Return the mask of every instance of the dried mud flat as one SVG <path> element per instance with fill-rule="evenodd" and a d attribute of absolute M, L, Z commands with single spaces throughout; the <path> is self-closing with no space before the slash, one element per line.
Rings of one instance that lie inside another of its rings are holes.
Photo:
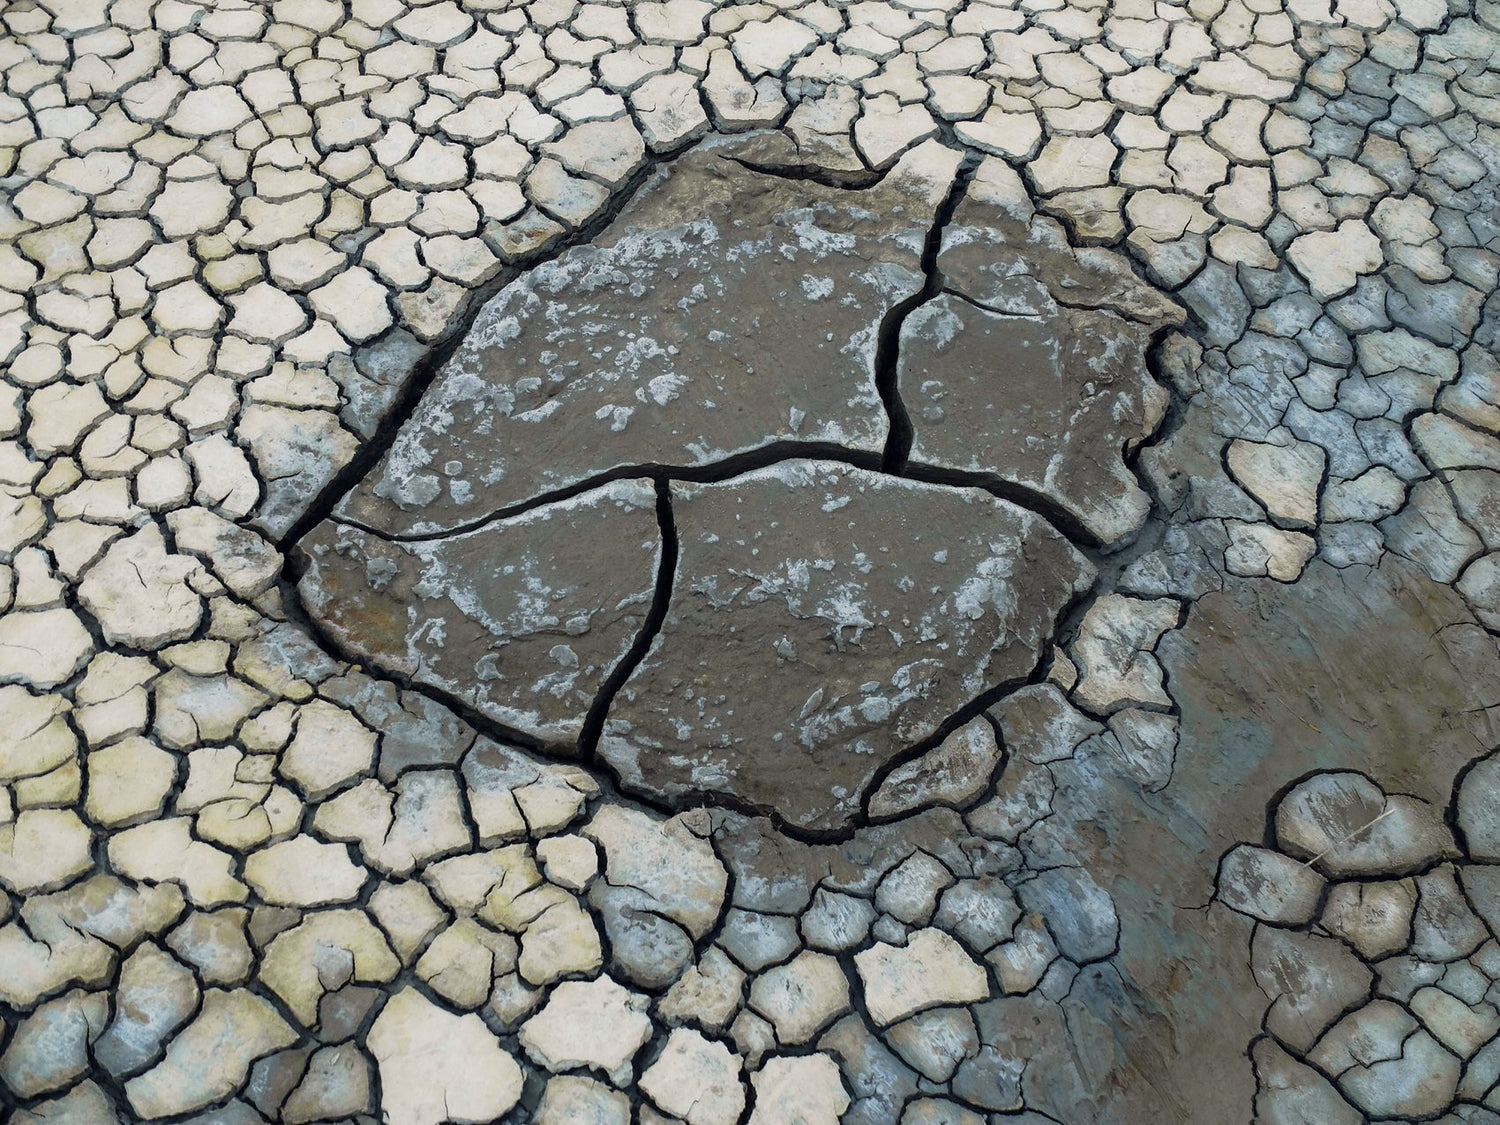
<path fill-rule="evenodd" d="M 715 1125 L 995 1125 L 1252 1121 L 1259 1125 L 1500 1124 L 1500 285 L 1500 6 L 1463 0 L 653 2 L 12 0 L 0 20 L 0 1114 L 16 1123 Z"/>

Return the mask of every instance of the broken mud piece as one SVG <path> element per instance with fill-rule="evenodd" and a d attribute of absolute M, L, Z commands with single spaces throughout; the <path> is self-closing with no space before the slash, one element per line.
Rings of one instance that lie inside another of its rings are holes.
<path fill-rule="evenodd" d="M 596 695 L 644 626 L 654 595 L 662 548 L 651 481 L 621 481 L 475 530 L 443 538 L 397 542 L 328 520 L 299 544 L 307 566 L 298 588 L 310 612 L 349 656 L 462 700 L 480 713 L 551 748 L 570 752 Z"/>
<path fill-rule="evenodd" d="M 1093 567 L 1043 518 L 979 490 L 928 485 L 829 462 L 789 461 L 717 484 L 673 484 L 671 496 L 681 555 L 662 630 L 609 709 L 599 751 L 630 789 L 671 801 L 712 793 L 773 812 L 794 828 L 823 833 L 848 826 L 877 770 L 931 738 L 965 704 L 1003 685 L 1021 682 L 1034 668 L 1062 610 L 1093 581 Z"/>

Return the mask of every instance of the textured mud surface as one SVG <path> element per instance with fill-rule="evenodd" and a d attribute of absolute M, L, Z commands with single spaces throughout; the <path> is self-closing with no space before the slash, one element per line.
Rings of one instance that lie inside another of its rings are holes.
<path fill-rule="evenodd" d="M 1500 42 L 1500 10 L 1489 0 L 855 3 L 16 0 L 0 9 L 0 1118 L 18 1123 L 848 1125 L 1500 1122 Z"/>

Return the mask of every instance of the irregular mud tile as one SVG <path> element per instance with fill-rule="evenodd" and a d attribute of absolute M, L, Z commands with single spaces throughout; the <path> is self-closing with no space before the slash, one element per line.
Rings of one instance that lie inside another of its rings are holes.
<path fill-rule="evenodd" d="M 592 1079 L 571 1075 L 552 1078 L 547 1083 L 534 1119 L 537 1125 L 629 1125 L 631 1114 L 630 1102 L 626 1095 Z"/>
<path fill-rule="evenodd" d="M 108 997 L 106 993 L 75 989 L 40 1006 L 28 1015 L 13 1021 L 14 1033 L 0 1057 L 0 1083 L 18 1098 L 29 1099 L 63 1090 L 87 1073 L 91 1065 L 90 1047 L 103 1030 L 108 1018 Z"/>
<path fill-rule="evenodd" d="M 747 975 L 719 948 L 710 945 L 695 965 L 687 969 L 657 1004 L 657 1015 L 673 1025 L 694 1023 L 709 1031 L 722 1033 L 740 1010 L 743 988 Z"/>
<path fill-rule="evenodd" d="M 190 970 L 154 943 L 144 942 L 123 962 L 118 979 L 113 1019 L 109 1027 L 94 1045 L 94 1057 L 109 1074 L 118 1077 L 143 1069 L 157 1057 L 168 1037 L 190 1018 L 199 1003 L 200 990 Z"/>
<path fill-rule="evenodd" d="M 672 1031 L 661 1054 L 640 1077 L 639 1089 L 665 1111 L 675 1115 L 690 1125 L 730 1125 L 740 1119 L 746 1100 L 742 1074 L 743 1063 L 722 1043 L 706 1039 L 696 1031 L 678 1028 Z"/>
<path fill-rule="evenodd" d="M 1277 852 L 1248 845 L 1242 845 L 1230 850 L 1221 860 L 1218 879 L 1217 897 L 1221 902 L 1240 913 L 1275 925 L 1298 926 L 1310 921 L 1317 910 L 1325 887 L 1325 880 L 1307 866 Z"/>
<path fill-rule="evenodd" d="M 882 879 L 877 889 L 875 904 L 878 910 L 900 922 L 912 925 L 924 924 L 930 920 L 940 894 L 955 882 L 952 872 L 937 860 L 921 851 L 916 851 Z"/>
<path fill-rule="evenodd" d="M 1319 922 L 1321 928 L 1343 940 L 1368 962 L 1401 952 L 1411 940 L 1413 914 L 1417 898 L 1415 883 L 1409 879 L 1388 882 L 1353 882 L 1336 885 L 1330 889 Z M 1489 873 L 1500 874 L 1492 867 L 1468 866 L 1463 869 L 1463 882 L 1469 898 L 1477 902 L 1492 902 L 1500 907 L 1500 894 L 1476 894 L 1470 878 L 1477 874 L 1483 879 Z"/>
<path fill-rule="evenodd" d="M 83 605 L 99 623 L 107 641 L 152 650 L 193 635 L 202 618 L 205 605 L 193 587 L 203 569 L 197 560 L 168 551 L 160 528 L 152 523 L 128 538 L 116 541 L 80 584 L 79 596 Z"/>
<path fill-rule="evenodd" d="M 284 1104 L 281 1111 L 282 1120 L 289 1125 L 306 1125 L 310 1122 L 327 1120 L 365 1112 L 372 1108 L 369 1075 L 369 1063 L 352 1043 L 323 1048 L 313 1055 L 301 1082 Z"/>
<path fill-rule="evenodd" d="M 1334 1025 L 1307 1057 L 1321 1072 L 1332 1075 L 1348 1100 L 1372 1118 L 1412 1118 L 1434 1116 L 1452 1103 L 1461 1075 L 1461 1062 L 1437 1042 L 1406 1010 L 1387 1000 L 1374 1000 Z"/>
<path fill-rule="evenodd" d="M 0 826 L 0 886 L 12 893 L 26 896 L 62 889 L 93 867 L 93 834 L 72 809 L 24 809 L 8 824 Z"/>
<path fill-rule="evenodd" d="M 806 1043 L 850 1009 L 848 980 L 837 960 L 829 955 L 810 951 L 803 951 L 789 962 L 773 967 L 755 978 L 749 994 L 750 1007 L 774 1025 L 777 1041 L 784 1045 L 798 1045 Z"/>
<path fill-rule="evenodd" d="M 343 649 L 383 669 L 456 696 L 493 719 L 558 748 L 572 745 L 599 688 L 636 639 L 652 602 L 661 550 L 654 491 L 648 481 L 621 481 L 546 507 L 447 538 L 398 543 L 331 521 L 320 524 L 300 546 L 309 565 L 298 587 L 309 609 Z"/>
<path fill-rule="evenodd" d="M 297 1034 L 268 1001 L 248 991 L 229 992 L 213 989 L 206 994 L 196 1019 L 174 1038 L 161 1063 L 125 1084 L 125 1095 L 135 1113 L 145 1120 L 180 1114 L 207 1106 L 228 1096 L 243 1084 L 254 1059 L 296 1042 Z"/>
<path fill-rule="evenodd" d="M 392 783 L 406 770 L 425 766 L 456 765 L 475 742 L 475 731 L 442 705 L 417 693 L 399 691 L 390 681 L 374 679 L 354 669 L 322 684 L 320 690 L 324 696 L 356 711 L 367 726 L 380 732 L 379 775 L 382 781 Z"/>
<path fill-rule="evenodd" d="M 926 485 L 829 462 L 790 461 L 713 485 L 673 485 L 681 555 L 661 633 L 616 698 L 607 719 L 599 751 L 630 788 L 671 800 L 714 792 L 775 812 L 796 828 L 823 832 L 848 824 L 878 767 L 931 737 L 954 711 L 988 690 L 1020 680 L 1034 667 L 1062 609 L 1094 579 L 1091 565 L 1040 517 L 978 490 Z"/>
<path fill-rule="evenodd" d="M 1399 794 L 1387 796 L 1373 781 L 1358 772 L 1336 771 L 1312 775 L 1292 789 L 1276 807 L 1274 824 L 1279 847 L 1333 878 L 1396 875 L 1428 868 L 1440 860 L 1457 856 L 1451 831 L 1443 821 L 1442 808 Z"/>
<path fill-rule="evenodd" d="M 255 404 L 244 409 L 237 424 L 237 433 L 252 455 L 265 491 L 252 524 L 277 539 L 287 533 L 309 508 L 335 475 L 351 461 L 359 449 L 358 439 L 340 425 L 338 418 L 327 410 L 295 409 Z"/>
<path fill-rule="evenodd" d="M 686 814 L 665 820 L 622 806 L 605 804 L 580 832 L 601 847 L 605 858 L 604 879 L 594 881 L 589 902 L 604 923 L 614 969 L 629 980 L 655 990 L 669 985 L 692 959 L 694 942 L 704 939 L 719 918 L 729 879 L 712 846 L 698 834 L 697 816 Z"/>
<path fill-rule="evenodd" d="M 807 1056 L 778 1056 L 767 1060 L 751 1077 L 756 1097 L 749 1125 L 774 1125 L 779 1122 L 798 1122 L 804 1125 L 836 1125 L 849 1108 L 850 1100 L 842 1082 L 837 1064 L 828 1054 L 817 1053 Z"/>
<path fill-rule="evenodd" d="M 455 1015 L 434 1005 L 415 989 L 407 985 L 387 1003 L 368 1034 L 366 1043 L 379 1068 L 382 1118 L 392 1125 L 434 1125 L 453 1120 L 485 1121 L 503 1118 L 520 1098 L 524 1079 L 521 1069 L 476 1014 Z"/>
<path fill-rule="evenodd" d="M 874 379 L 878 331 L 887 312 L 922 289 L 921 255 L 925 237 L 956 168 L 957 154 L 943 148 L 914 153 L 874 189 L 842 189 L 750 171 L 711 145 L 665 166 L 603 236 L 517 278 L 485 307 L 374 473 L 340 504 L 340 516 L 393 535 L 431 535 L 621 467 L 654 463 L 693 468 L 778 442 L 827 443 L 879 457 L 889 426 Z"/>
<path fill-rule="evenodd" d="M 1462 832 L 1466 850 L 1471 858 L 1487 862 L 1500 861 L 1500 760 L 1493 755 L 1478 762 L 1465 773 L 1456 791 L 1454 804 L 1457 825 Z"/>
<path fill-rule="evenodd" d="M 1108 249 L 1072 247 L 1060 225 L 1036 215 L 1021 179 L 1006 163 L 993 157 L 982 160 L 943 234 L 937 265 L 946 288 L 997 312 L 1026 315 L 1041 311 L 1033 305 L 1039 293 L 1047 293 L 1060 304 L 1076 308 L 1107 310 L 1152 328 L 1183 324 L 1186 314 L 1171 298 L 1139 279 L 1126 259 Z"/>
<path fill-rule="evenodd" d="M 820 888 L 800 922 L 801 933 L 808 946 L 815 949 L 839 952 L 855 948 L 863 943 L 875 918 L 874 907 L 864 899 Z"/>
<path fill-rule="evenodd" d="M 798 952 L 800 946 L 795 919 L 787 916 L 759 913 L 732 907 L 726 914 L 715 943 L 726 952 L 742 967 L 752 972 L 758 972 L 772 965 L 780 965 Z"/>
<path fill-rule="evenodd" d="M 863 988 L 866 1007 L 876 1024 L 883 1027 L 935 1006 L 983 1001 L 990 995 L 985 971 L 971 959 L 953 938 L 939 930 L 928 928 L 914 933 L 903 948 L 881 942 L 855 955 L 855 962 Z"/>
<path fill-rule="evenodd" d="M 557 985 L 545 1006 L 522 1026 L 519 1036 L 521 1044 L 533 1061 L 553 1073 L 586 1068 L 628 1080 L 630 1059 L 652 1036 L 652 1022 L 645 1013 L 648 998 L 628 991 L 606 975 L 588 982 L 570 981 Z"/>
<path fill-rule="evenodd" d="M 858 1125 L 876 1125 L 897 1120 L 902 1105 L 917 1094 L 917 1075 L 883 1044 L 862 1019 L 852 1015 L 842 1020 L 820 1039 L 817 1046 L 838 1062 L 844 1084 L 855 1100 L 843 1120 Z"/>
<path fill-rule="evenodd" d="M 1286 930 L 1271 926 L 1257 927 L 1251 945 L 1251 961 L 1258 985 L 1271 1003 L 1266 1015 L 1266 1030 L 1294 1050 L 1304 1054 L 1341 1015 L 1359 1005 L 1369 996 L 1373 975 L 1369 968 L 1341 942 L 1314 934 Z"/>
<path fill-rule="evenodd" d="M 58 1097 L 35 1104 L 30 1110 L 18 1108 L 9 1119 L 10 1125 L 56 1125 L 60 1122 L 107 1123 L 116 1120 L 113 1104 L 100 1087 L 91 1080 L 85 1080 Z"/>
<path fill-rule="evenodd" d="M 353 909 L 310 912 L 300 924 L 278 935 L 268 946 L 257 975 L 262 985 L 280 999 L 305 1028 L 314 1025 L 323 996 L 351 982 L 386 984 L 395 978 L 401 967 L 381 932 L 361 910 Z"/>
<path fill-rule="evenodd" d="M 356 349 L 351 357 L 336 355 L 330 358 L 329 374 L 338 382 L 347 402 L 340 416 L 345 425 L 366 440 L 374 437 L 390 409 L 400 397 L 426 349 L 410 332 L 397 328 L 371 343 Z"/>
<path fill-rule="evenodd" d="M 979 1047 L 976 1028 L 972 1016 L 965 1008 L 928 1009 L 890 1028 L 887 1038 L 905 1061 L 930 1081 L 940 1083 L 948 1081 L 961 1063 L 977 1054 Z"/>
<path fill-rule="evenodd" d="M 1149 374 L 1144 357 L 1149 335 L 1143 327 L 1107 312 L 1060 307 L 1037 283 L 1032 315 L 999 315 L 947 294 L 916 309 L 902 325 L 898 385 L 915 430 L 910 456 L 914 462 L 983 475 L 1043 497 L 1061 507 L 1090 537 L 1107 546 L 1119 544 L 1140 530 L 1151 504 L 1124 458 L 1153 432 L 1166 412 L 1167 394 Z"/>
<path fill-rule="evenodd" d="M 1327 1125 L 1361 1125 L 1366 1120 L 1316 1071 L 1298 1062 L 1268 1038 L 1256 1040 L 1251 1053 L 1259 1083 L 1255 1098 L 1256 1120 L 1270 1122 L 1318 1122 Z"/>

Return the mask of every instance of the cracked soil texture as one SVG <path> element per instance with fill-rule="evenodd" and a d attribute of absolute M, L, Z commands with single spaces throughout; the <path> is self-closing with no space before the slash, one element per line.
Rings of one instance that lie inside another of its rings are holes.
<path fill-rule="evenodd" d="M 13 0 L 0 6 L 0 1120 L 22 1124 L 958 1125 L 1500 1123 L 1500 6 L 1493 0 L 436 0 Z"/>

